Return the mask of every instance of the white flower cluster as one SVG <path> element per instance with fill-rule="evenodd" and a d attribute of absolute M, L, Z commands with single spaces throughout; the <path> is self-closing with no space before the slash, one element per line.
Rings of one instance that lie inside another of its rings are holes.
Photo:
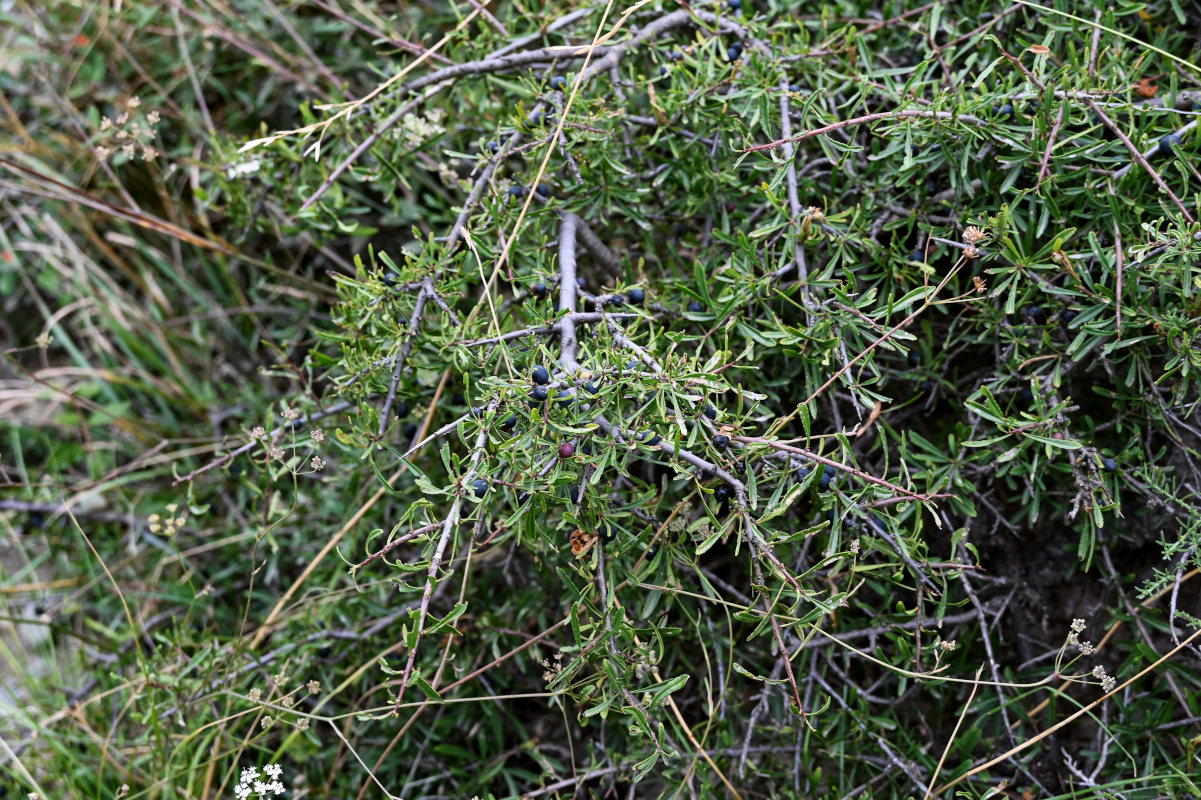
<path fill-rule="evenodd" d="M 1070 632 L 1067 639 L 1069 645 L 1077 647 L 1084 655 L 1093 655 L 1096 651 L 1095 647 L 1088 641 L 1081 642 L 1078 637 L 1079 633 L 1083 631 L 1086 624 L 1085 620 L 1077 618 L 1073 620 Z"/>
<path fill-rule="evenodd" d="M 445 128 L 440 123 L 444 113 L 443 109 L 438 108 L 429 110 L 423 117 L 412 113 L 405 114 L 393 135 L 404 142 L 405 146 L 409 148 L 415 148 L 428 140 L 445 132 Z"/>
<path fill-rule="evenodd" d="M 106 116 L 102 118 L 98 139 L 104 143 L 95 145 L 95 152 L 99 158 L 106 159 L 117 151 L 121 152 L 130 160 L 139 154 L 143 160 L 151 160 L 160 154 L 151 143 L 156 134 L 156 128 L 160 121 L 159 111 L 151 111 L 143 115 L 138 110 L 141 105 L 141 98 L 131 97 L 125 104 L 126 110 L 119 114 L 115 120 Z"/>
<path fill-rule="evenodd" d="M 253 795 L 263 798 L 284 793 L 285 788 L 279 779 L 282 774 L 282 768 L 277 764 L 270 764 L 263 767 L 263 778 L 268 780 L 260 780 L 258 767 L 248 767 L 243 769 L 238 784 L 234 789 L 238 800 L 247 800 Z"/>

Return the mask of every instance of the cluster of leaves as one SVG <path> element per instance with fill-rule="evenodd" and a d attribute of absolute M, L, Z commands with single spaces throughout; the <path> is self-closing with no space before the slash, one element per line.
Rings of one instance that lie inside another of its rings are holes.
<path fill-rule="evenodd" d="M 61 600 L 63 686 L 39 688 L 31 670 L 18 694 L 48 709 L 70 702 L 117 746 L 113 770 L 90 768 L 33 713 L 13 725 L 59 744 L 12 753 L 24 788 L 193 795 L 233 781 L 239 758 L 297 764 L 313 792 L 571 797 L 581 786 L 651 795 L 901 796 L 986 791 L 1003 779 L 1038 796 L 1106 790 L 1130 797 L 1196 791 L 1187 723 L 1199 715 L 1199 672 L 1182 649 L 1199 558 L 1198 302 L 1197 50 L 1176 7 L 1009 6 L 834 2 L 806 15 L 778 0 L 609 7 L 608 3 L 432 4 L 393 15 L 245 0 L 236 19 L 202 7 L 132 3 L 101 25 L 67 4 L 12 13 L 11 44 L 45 83 L 107 64 L 123 31 L 177 31 L 185 68 L 150 47 L 124 80 L 143 82 L 141 108 L 161 108 L 162 166 L 105 147 L 132 88 L 49 106 L 33 81 L 0 76 L 22 122 L 60 129 L 61 152 L 39 149 L 30 130 L 9 169 L 49 203 L 91 202 L 64 227 L 35 224 L 40 207 L 13 194 L 0 248 L 34 267 L 0 269 L 12 342 L 11 367 L 30 404 L 4 444 L 15 512 L 54 513 L 63 499 L 76 510 L 26 544 L 18 583 L 50 574 L 120 589 L 121 604 L 82 595 Z M 1057 724 L 1105 688 L 1156 667 L 1071 727 Z M 113 724 L 98 698 L 123 693 L 138 712 Z M 79 689 L 73 659 L 99 656 L 107 666 Z M 1106 632 L 1103 651 L 1078 640 L 1077 617 Z M 84 371 L 84 384 L 64 383 L 49 356 Z M 31 410 L 47 393 L 64 406 L 47 420 Z M 187 720 L 183 742 L 168 738 L 158 719 Z M 90 310 L 59 313 L 73 293 Z M 317 102 L 291 108 L 293 86 Z M 146 454 L 169 438 L 169 462 Z M 178 315 L 182 303 L 222 313 Z"/>

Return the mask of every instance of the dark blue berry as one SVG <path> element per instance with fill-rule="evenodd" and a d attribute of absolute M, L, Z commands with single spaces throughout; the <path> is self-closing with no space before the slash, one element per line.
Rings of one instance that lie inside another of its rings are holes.
<path fill-rule="evenodd" d="M 536 194 L 545 199 L 551 198 L 552 190 L 548 185 L 539 183 L 535 189 Z"/>
<path fill-rule="evenodd" d="M 606 542 L 611 542 L 616 538 L 616 534 L 613 528 L 607 524 L 603 523 L 598 526 L 597 531 L 601 539 Z"/>
<path fill-rule="evenodd" d="M 535 402 L 543 402 L 547 400 L 549 396 L 549 391 L 546 386 L 539 385 L 534 387 L 534 389 L 529 393 L 529 398 Z"/>
<path fill-rule="evenodd" d="M 698 301 L 692 301 L 687 308 L 688 311 L 694 313 L 703 313 L 705 309 L 703 305 Z"/>
<path fill-rule="evenodd" d="M 394 413 L 395 417 L 400 418 L 406 417 L 410 409 L 406 402 L 403 401 L 394 406 Z"/>
<path fill-rule="evenodd" d="M 621 307 L 625 304 L 626 300 L 626 295 L 618 293 L 614 295 L 610 298 L 610 304 L 615 307 Z"/>
<path fill-rule="evenodd" d="M 471 410 L 471 416 L 478 419 L 483 417 L 484 412 L 482 408 L 478 407 L 473 407 Z"/>
<path fill-rule="evenodd" d="M 725 435 L 719 434 L 714 436 L 713 443 L 716 448 L 724 450 L 729 447 L 730 441 L 729 437 Z"/>
<path fill-rule="evenodd" d="M 715 488 L 714 495 L 715 499 L 722 503 L 726 501 L 732 496 L 732 491 L 728 485 L 723 484 Z"/>
<path fill-rule="evenodd" d="M 1102 464 L 1105 471 L 1112 473 L 1117 471 L 1118 466 L 1115 459 L 1106 457 L 1102 460 Z"/>
<path fill-rule="evenodd" d="M 533 294 L 540 299 L 545 298 L 548 292 L 548 288 L 546 284 L 542 283 L 536 283 L 530 288 Z"/>
<path fill-rule="evenodd" d="M 832 477 L 836 474 L 836 468 L 829 464 L 825 464 L 823 469 L 823 473 Z"/>
<path fill-rule="evenodd" d="M 540 385 L 545 385 L 549 383 L 550 379 L 550 373 L 543 365 L 536 365 L 531 372 L 531 378 L 534 383 Z"/>
<path fill-rule="evenodd" d="M 832 476 L 823 472 L 819 480 L 819 488 L 823 491 L 828 490 L 832 480 Z"/>
<path fill-rule="evenodd" d="M 477 498 L 483 498 L 486 494 L 489 488 L 489 484 L 486 480 L 478 478 L 472 481 L 471 486 Z"/>
<path fill-rule="evenodd" d="M 682 60 L 684 56 L 682 52 L 678 51 L 672 51 L 668 56 L 670 61 L 674 62 Z"/>
<path fill-rule="evenodd" d="M 389 287 L 393 287 L 398 283 L 400 279 L 398 274 L 394 272 L 389 272 L 383 276 L 382 280 L 385 285 Z"/>
<path fill-rule="evenodd" d="M 910 351 L 907 358 L 910 366 L 915 367 L 919 365 L 921 360 L 920 354 L 916 351 Z"/>
<path fill-rule="evenodd" d="M 462 392 L 457 392 L 452 395 L 451 403 L 456 406 L 460 406 L 465 404 L 465 398 Z"/>
<path fill-rule="evenodd" d="M 934 386 L 933 382 L 926 380 L 922 380 L 919 385 L 920 392 L 927 393 L 933 390 Z"/>
<path fill-rule="evenodd" d="M 417 423 L 411 422 L 404 427 L 403 434 L 405 438 L 410 439 L 414 438 L 417 434 L 418 428 Z"/>
<path fill-rule="evenodd" d="M 37 511 L 29 513 L 28 525 L 30 528 L 37 529 L 41 528 L 45 523 L 45 518 L 43 514 Z"/>
<path fill-rule="evenodd" d="M 538 111 L 528 116 L 528 122 L 533 126 L 541 126 L 545 121 L 545 113 L 542 111 Z"/>
<path fill-rule="evenodd" d="M 570 389 L 561 389 L 556 394 L 556 405 L 563 406 L 570 404 L 570 403 L 574 397 L 574 391 Z"/>
<path fill-rule="evenodd" d="M 925 259 L 924 252 L 919 249 L 913 251 L 910 256 L 910 260 L 915 262 L 924 263 Z"/>
<path fill-rule="evenodd" d="M 525 188 L 520 184 L 514 184 L 508 188 L 508 195 L 516 198 L 520 198 L 524 196 L 525 192 Z"/>
<path fill-rule="evenodd" d="M 811 471 L 807 468 L 802 468 L 796 469 L 795 475 L 797 482 L 802 482 L 809 476 Z"/>
<path fill-rule="evenodd" d="M 499 142 L 495 141 L 490 141 L 487 146 L 488 150 L 493 154 L 497 154 L 499 152 L 500 146 Z"/>
<path fill-rule="evenodd" d="M 586 287 L 586 283 L 585 278 L 581 276 L 577 276 L 576 281 L 577 286 L 579 289 L 583 289 Z"/>
<path fill-rule="evenodd" d="M 562 91 L 566 90 L 567 86 L 567 80 L 562 76 L 556 76 L 550 80 L 550 87 L 555 90 Z"/>
<path fill-rule="evenodd" d="M 502 428 L 507 431 L 511 431 L 515 429 L 518 423 L 518 416 L 514 413 L 502 423 Z"/>
<path fill-rule="evenodd" d="M 641 371 L 642 366 L 641 362 L 636 359 L 629 362 L 626 366 L 626 370 L 632 372 Z"/>
<path fill-rule="evenodd" d="M 669 70 L 668 70 L 667 66 L 661 65 L 659 68 L 659 72 L 660 76 L 666 76 Z"/>
<path fill-rule="evenodd" d="M 1014 108 L 1012 104 L 1007 103 L 1000 106 L 994 106 L 993 110 L 996 115 L 1000 117 L 1012 117 L 1014 114 Z"/>
<path fill-rule="evenodd" d="M 717 409 L 711 404 L 707 404 L 703 412 L 704 416 L 711 420 L 711 421 L 715 421 L 717 417 Z"/>
<path fill-rule="evenodd" d="M 582 454 L 588 456 L 592 455 L 594 451 L 591 442 L 585 441 L 582 445 L 580 449 Z"/>
<path fill-rule="evenodd" d="M 741 50 L 731 46 L 727 51 L 727 56 L 728 60 L 732 62 L 736 61 L 740 58 L 742 54 Z"/>
<path fill-rule="evenodd" d="M 740 9 L 742 4 L 742 0 L 728 0 L 727 5 L 728 9 L 735 10 Z"/>
<path fill-rule="evenodd" d="M 746 465 L 742 460 L 735 462 L 734 466 L 735 472 L 741 475 L 746 475 Z"/>
<path fill-rule="evenodd" d="M 597 395 L 599 392 L 599 386 L 593 382 L 589 382 L 584 385 L 584 389 L 588 394 L 593 395 Z"/>
<path fill-rule="evenodd" d="M 657 446 L 661 441 L 661 437 L 657 434 L 650 432 L 645 432 L 642 436 L 646 441 L 647 446 Z"/>
<path fill-rule="evenodd" d="M 634 288 L 629 290 L 628 295 L 630 302 L 634 304 L 642 304 L 645 300 L 645 291 L 641 288 Z"/>
<path fill-rule="evenodd" d="M 659 545 L 655 544 L 647 548 L 646 555 L 648 559 L 652 559 L 658 554 L 659 550 Z"/>
<path fill-rule="evenodd" d="M 800 93 L 801 89 L 800 85 L 796 83 L 789 84 L 789 91 L 793 93 Z"/>
<path fill-rule="evenodd" d="M 1170 155 L 1174 150 L 1174 148 L 1180 145 L 1182 141 L 1182 137 L 1180 133 L 1171 133 L 1161 138 L 1159 142 L 1158 149 L 1162 155 Z"/>
<path fill-rule="evenodd" d="M 1078 312 L 1069 309 L 1062 311 L 1058 314 L 1059 322 L 1065 327 L 1069 325 L 1076 316 Z"/>
<path fill-rule="evenodd" d="M 1044 314 L 1043 310 L 1038 305 L 1032 305 L 1026 309 L 1026 313 L 1031 319 L 1037 323 L 1039 323 L 1043 320 Z"/>
<path fill-rule="evenodd" d="M 519 505 L 524 503 L 528 500 L 530 496 L 528 492 L 524 491 L 520 491 L 517 495 L 516 499 Z"/>
<path fill-rule="evenodd" d="M 1034 398 L 1033 392 L 1031 388 L 1027 386 L 1018 391 L 1016 398 L 1017 402 L 1023 406 L 1031 404 L 1033 402 Z"/>

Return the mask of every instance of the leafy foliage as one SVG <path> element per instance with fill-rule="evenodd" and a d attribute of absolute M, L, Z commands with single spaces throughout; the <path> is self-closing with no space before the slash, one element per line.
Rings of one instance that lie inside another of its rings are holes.
<path fill-rule="evenodd" d="M 1134 6 L 829 3 L 806 14 L 783 2 L 336 5 L 245 0 L 230 7 L 126 2 L 100 18 L 69 2 L 1 10 L 11 65 L 0 78 L 14 133 L 1 190 L 0 267 L 11 419 L 3 438 L 8 616 L 4 674 L 13 791 L 163 796 L 258 792 L 247 763 L 287 767 L 290 791 L 333 796 L 574 796 L 578 789 L 655 796 L 986 796 L 1002 780 L 1034 797 L 1195 793 L 1196 636 L 1198 387 L 1197 49 L 1178 6 Z"/>

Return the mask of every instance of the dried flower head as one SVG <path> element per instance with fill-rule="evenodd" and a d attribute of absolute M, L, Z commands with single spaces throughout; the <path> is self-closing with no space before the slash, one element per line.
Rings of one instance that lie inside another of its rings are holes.
<path fill-rule="evenodd" d="M 963 241 L 969 245 L 974 245 L 987 238 L 987 234 L 982 230 L 975 226 L 967 226 L 962 235 Z"/>
<path fill-rule="evenodd" d="M 314 443 L 319 443 L 325 441 L 325 435 L 322 429 L 316 429 L 311 432 L 311 438 Z"/>

